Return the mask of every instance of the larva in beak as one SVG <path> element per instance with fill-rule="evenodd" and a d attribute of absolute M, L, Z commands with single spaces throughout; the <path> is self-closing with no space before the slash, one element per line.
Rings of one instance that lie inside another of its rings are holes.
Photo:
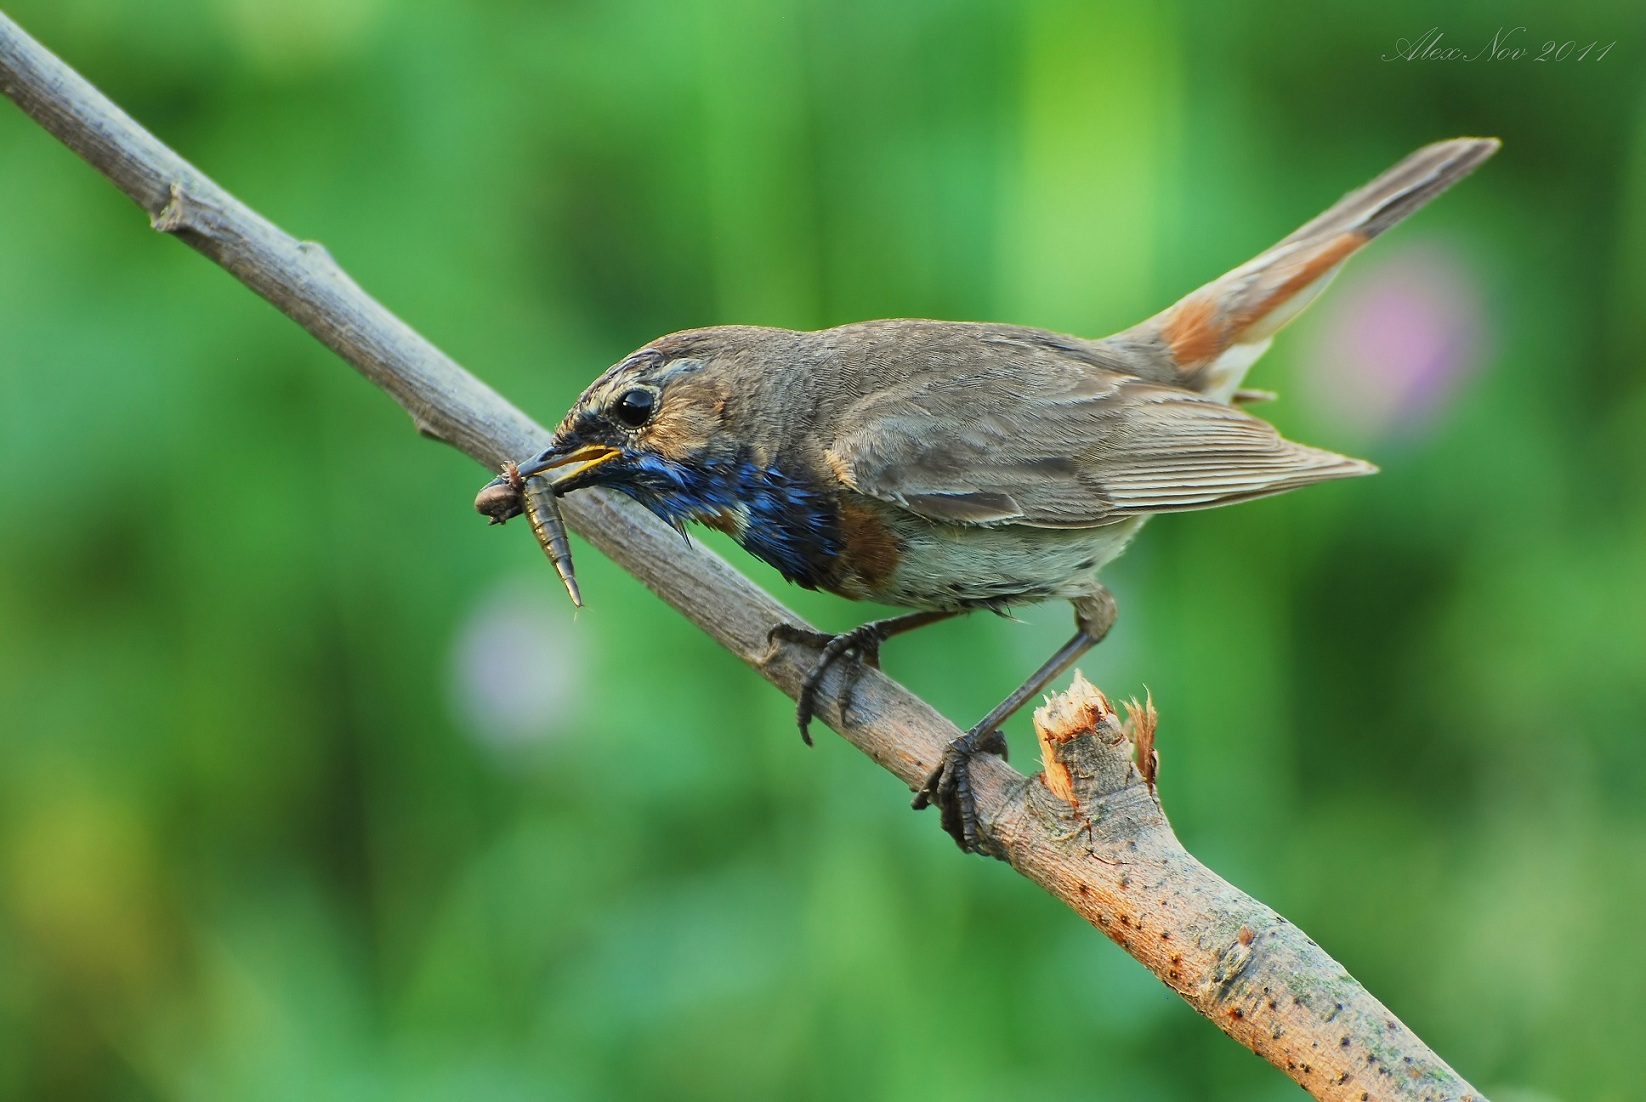
<path fill-rule="evenodd" d="M 541 547 L 554 566 L 574 605 L 580 608 L 583 604 L 575 574 L 568 538 L 555 493 L 546 478 L 522 478 L 516 464 L 507 462 L 499 477 L 482 487 L 475 500 L 475 510 L 490 518 L 491 524 L 499 524 L 524 513 Z"/>

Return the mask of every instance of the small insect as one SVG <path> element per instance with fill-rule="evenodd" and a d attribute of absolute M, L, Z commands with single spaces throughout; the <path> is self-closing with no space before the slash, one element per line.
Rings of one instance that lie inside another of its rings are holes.
<path fill-rule="evenodd" d="M 575 576 L 570 546 L 556 496 L 546 479 L 521 477 L 516 463 L 506 462 L 501 474 L 483 487 L 475 499 L 475 509 L 490 519 L 490 524 L 499 524 L 524 513 L 541 547 L 554 566 L 575 606 L 582 607 L 580 588 Z"/>

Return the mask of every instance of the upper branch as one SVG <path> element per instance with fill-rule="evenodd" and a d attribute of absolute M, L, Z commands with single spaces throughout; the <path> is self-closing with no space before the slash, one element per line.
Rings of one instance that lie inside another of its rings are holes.
<path fill-rule="evenodd" d="M 1182 850 L 1140 774 L 1107 702 L 1077 685 L 1073 722 L 1037 717 L 1063 783 L 1060 795 L 990 756 L 972 767 L 978 811 L 997 852 L 1112 938 L 1223 1031 L 1277 1066 L 1319 1099 L 1459 1099 L 1480 1097 L 1322 950 L 1277 914 L 1229 886 Z M 544 448 L 549 434 L 357 287 L 320 246 L 293 238 L 233 197 L 131 119 L 85 80 L 0 14 L 0 91 L 115 184 L 147 213 L 153 226 L 208 256 L 309 331 L 402 405 L 420 431 L 458 449 L 489 468 Z M 618 495 L 588 489 L 563 501 L 569 525 L 791 697 L 798 692 L 814 653 L 770 640 L 774 626 L 802 621 L 711 552 L 683 549 L 674 531 Z M 824 682 L 822 719 L 910 787 L 922 782 L 957 729 L 918 698 L 875 670 L 863 670 L 848 715 L 838 711 L 838 673 Z"/>

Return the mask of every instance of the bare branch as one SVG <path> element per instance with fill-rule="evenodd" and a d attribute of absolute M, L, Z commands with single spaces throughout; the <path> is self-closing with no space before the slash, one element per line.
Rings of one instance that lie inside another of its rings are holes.
<path fill-rule="evenodd" d="M 1148 781 L 1135 767 L 1132 748 L 1103 696 L 1080 681 L 1055 712 L 1036 716 L 1062 795 L 988 757 L 972 770 L 979 812 L 996 853 L 1107 934 L 1228 1035 L 1280 1068 L 1318 1099 L 1477 1099 L 1481 1097 L 1301 931 L 1211 873 L 1181 849 L 1153 794 L 1152 709 L 1133 726 L 1147 726 Z M 293 238 L 241 203 L 146 131 L 0 13 L 0 91 L 113 182 L 148 214 L 155 229 L 175 237 L 215 261 L 314 335 L 402 405 L 420 432 L 446 442 L 494 472 L 502 462 L 542 450 L 549 434 L 364 293 L 318 245 Z M 589 489 L 564 499 L 564 513 L 574 529 L 791 697 L 798 692 L 815 652 L 769 640 L 774 626 L 802 622 L 715 554 L 683 548 L 676 533 L 622 497 Z M 912 789 L 922 782 L 957 729 L 918 698 L 875 670 L 864 670 L 846 715 L 838 712 L 839 673 L 824 683 L 824 720 Z M 454 516 L 471 516 L 465 502 L 454 504 Z"/>
<path fill-rule="evenodd" d="M 1036 712 L 1035 723 L 1047 771 L 1020 783 L 1022 799 L 996 822 L 996 837 L 1012 864 L 1085 917 L 1230 1036 L 1283 1070 L 1318 1099 L 1454 1099 L 1483 1098 L 1422 1047 L 1421 1042 L 1304 933 L 1277 913 L 1225 882 L 1186 851 L 1170 828 L 1153 787 L 1153 709 L 1132 711 L 1130 722 L 1122 724 L 1106 697 L 1077 673 L 1072 688 Z"/>

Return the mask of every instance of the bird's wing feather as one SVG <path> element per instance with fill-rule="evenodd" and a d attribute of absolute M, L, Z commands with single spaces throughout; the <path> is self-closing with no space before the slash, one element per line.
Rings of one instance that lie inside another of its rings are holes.
<path fill-rule="evenodd" d="M 964 525 L 1096 526 L 1139 514 L 1205 508 L 1376 470 L 1368 463 L 1290 442 L 1261 419 L 1179 388 L 1152 382 L 1070 358 L 1054 347 L 1005 335 L 991 338 L 972 333 L 990 345 L 986 355 L 943 357 L 949 370 L 919 372 L 859 399 L 837 423 L 849 427 L 837 435 L 824 456 L 845 484 L 866 495 L 889 501 L 931 520 Z"/>

